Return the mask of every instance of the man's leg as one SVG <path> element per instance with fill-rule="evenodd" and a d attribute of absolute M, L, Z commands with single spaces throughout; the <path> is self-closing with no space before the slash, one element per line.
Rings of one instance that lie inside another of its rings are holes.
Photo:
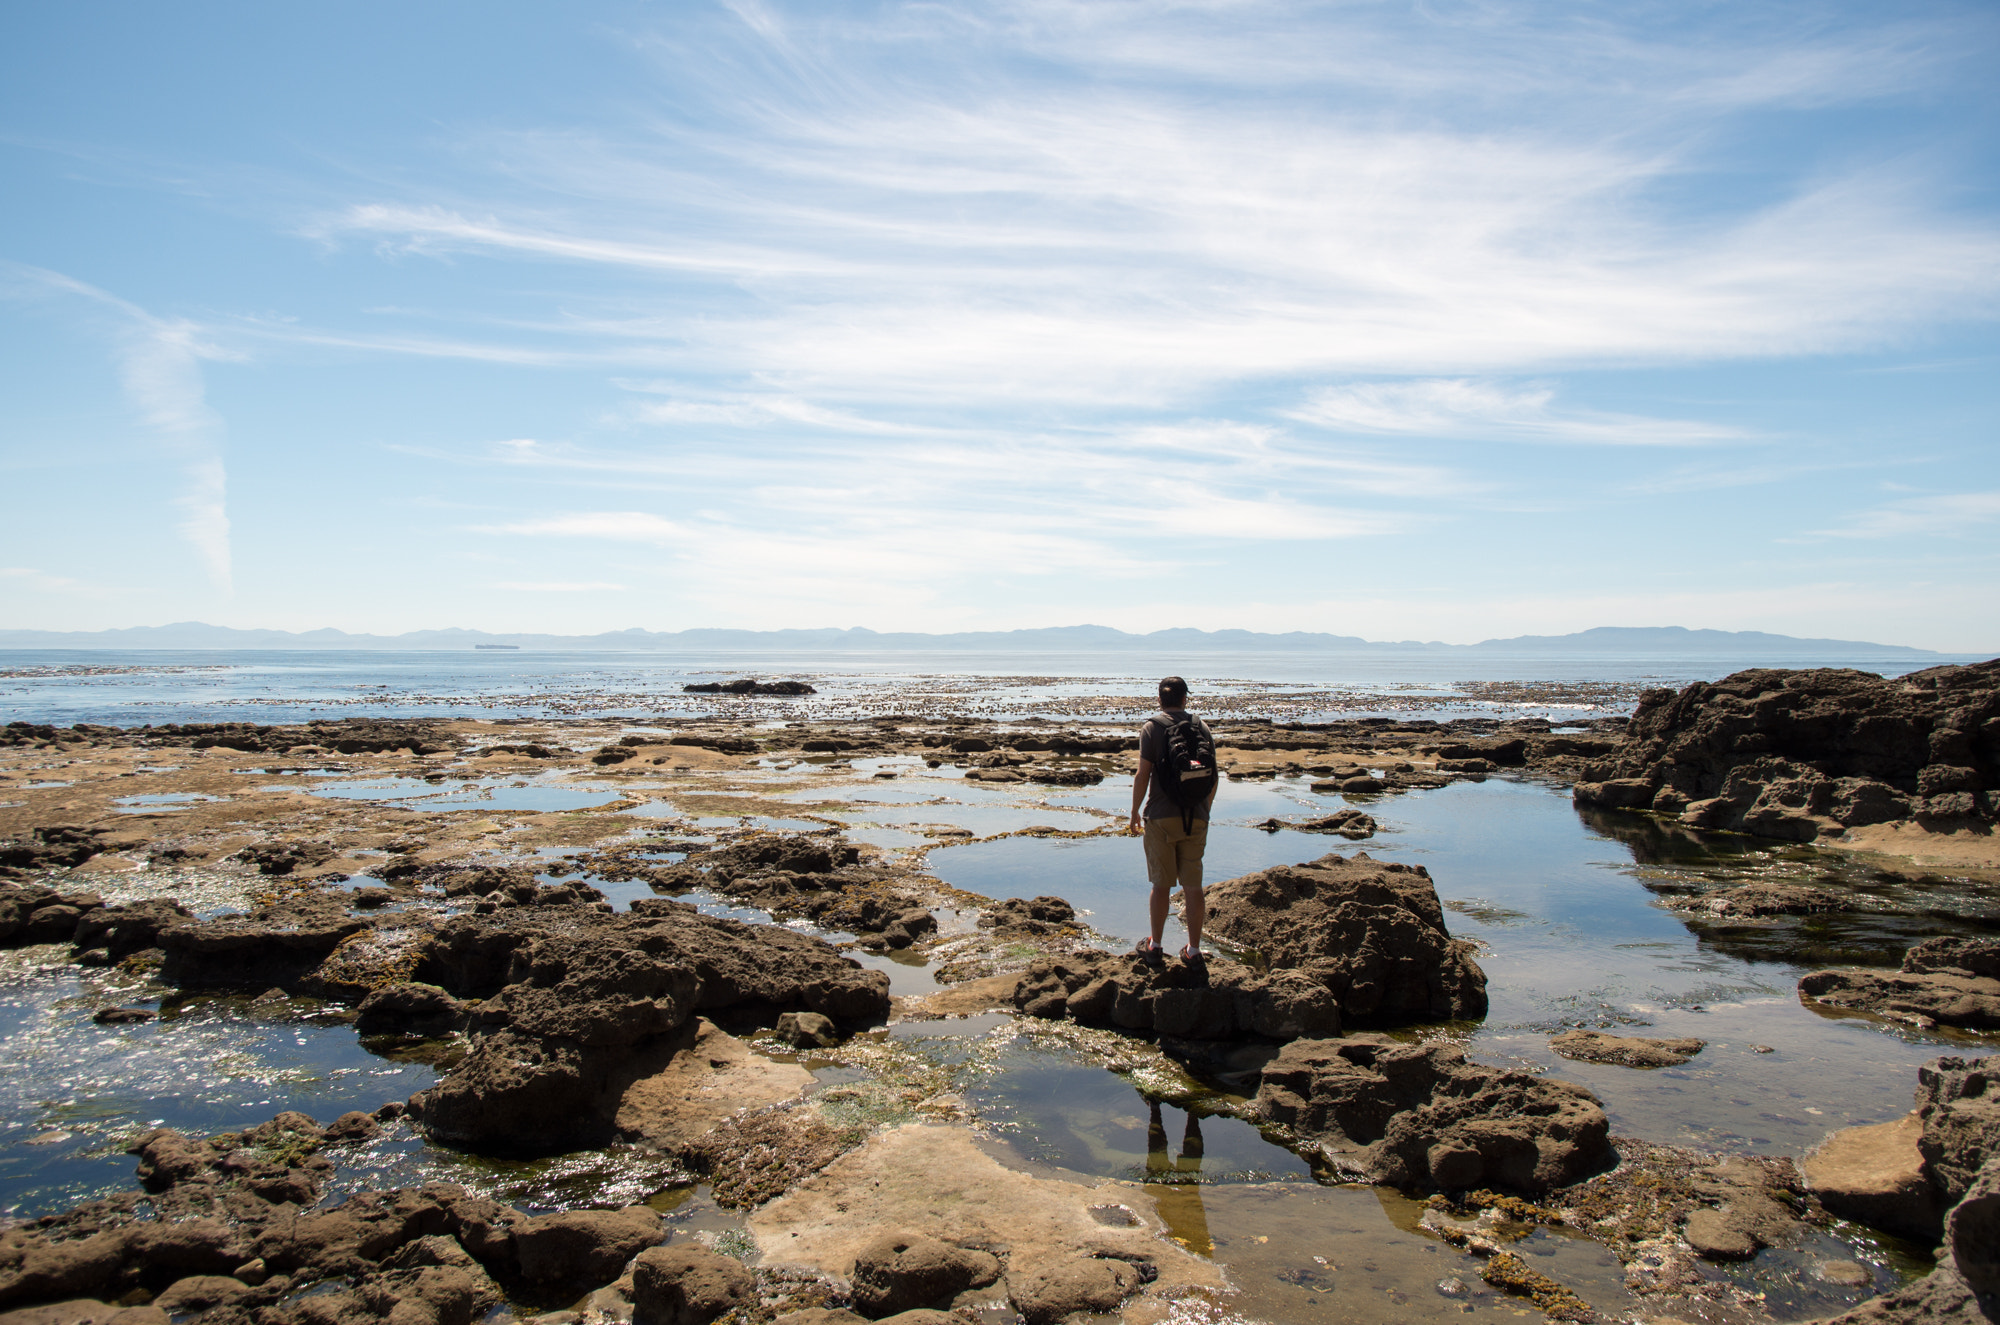
<path fill-rule="evenodd" d="M 1178 822 L 1165 819 L 1151 819 L 1145 823 L 1143 841 L 1148 877 L 1152 888 L 1149 905 L 1152 943 L 1155 950 L 1159 948 L 1170 909 L 1170 896 L 1178 870 L 1177 848 L 1171 839 L 1169 827 L 1178 829 Z"/>
<path fill-rule="evenodd" d="M 1188 946 L 1198 953 L 1205 919 L 1205 898 L 1203 882 L 1203 860 L 1206 842 L 1207 820 L 1197 820 L 1193 831 L 1179 845 L 1180 858 L 1178 872 L 1183 894 L 1183 916 L 1189 938 Z"/>

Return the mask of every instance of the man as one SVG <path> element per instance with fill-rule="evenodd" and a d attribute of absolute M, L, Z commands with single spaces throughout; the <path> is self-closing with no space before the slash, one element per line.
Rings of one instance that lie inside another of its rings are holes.
<path fill-rule="evenodd" d="M 1181 952 L 1184 962 L 1201 962 L 1200 938 L 1205 916 L 1202 870 L 1210 807 L 1219 784 L 1212 735 L 1200 718 L 1186 712 L 1187 684 L 1181 677 L 1171 675 L 1157 684 L 1161 711 L 1148 719 L 1140 732 L 1140 755 L 1134 783 L 1129 832 L 1142 835 L 1151 891 L 1150 907 L 1151 937 L 1140 941 L 1135 950 L 1148 960 L 1159 960 L 1172 889 L 1177 885 L 1182 889 L 1188 942 Z"/>

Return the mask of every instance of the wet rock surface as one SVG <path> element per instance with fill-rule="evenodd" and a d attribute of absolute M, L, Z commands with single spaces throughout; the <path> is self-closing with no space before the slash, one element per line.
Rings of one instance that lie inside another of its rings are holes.
<path fill-rule="evenodd" d="M 1534 1195 L 1571 1184 L 1615 1163 L 1606 1115 L 1593 1094 L 1576 1084 L 1469 1063 L 1461 1049 L 1447 1044 L 1403 1045 L 1372 1035 L 1338 1039 L 1294 1041 L 1263 1069 L 1255 1104 L 1262 1117 L 1305 1136 L 1334 1142 L 1341 1161 L 1373 1181 L 1412 1190 L 1458 1190 L 1485 1186 Z"/>
<path fill-rule="evenodd" d="M 1863 1012 L 1928 1028 L 1943 1025 L 1978 1030 L 2000 1029 L 2000 940 L 1940 936 L 1909 949 L 1899 972 L 1859 969 L 1819 971 L 1803 976 L 1798 986 L 1802 998 L 1828 1008 Z"/>
<path fill-rule="evenodd" d="M 1668 812 L 1693 826 L 1799 841 L 1841 836 L 1851 828 L 1912 818 L 1944 829 L 1959 823 L 1990 823 L 2000 811 L 1993 792 L 2000 784 L 2000 660 L 1972 665 L 1931 668 L 1891 680 L 1860 671 L 1755 669 L 1675 692 L 1662 689 L 1644 694 L 1627 727 L 1627 742 L 1611 757 L 1592 766 L 1574 792 L 1578 804 Z"/>
<path fill-rule="evenodd" d="M 1450 937 L 1433 882 L 1423 867 L 1377 862 L 1360 852 L 1350 859 L 1333 854 L 1305 864 L 1277 867 L 1215 884 L 1208 891 L 1208 931 L 1239 947 L 1254 950 L 1274 968 L 1298 971 L 1333 995 L 1346 1025 L 1379 1025 L 1405 1021 L 1480 1017 L 1487 1011 L 1486 976 L 1472 957 L 1473 945 Z"/>
<path fill-rule="evenodd" d="M 1653 1068 L 1677 1066 L 1687 1063 L 1707 1045 L 1705 1041 L 1690 1037 L 1655 1038 L 1618 1036 L 1587 1029 L 1575 1029 L 1556 1036 L 1550 1042 L 1551 1049 L 1564 1058 L 1638 1068 Z"/>

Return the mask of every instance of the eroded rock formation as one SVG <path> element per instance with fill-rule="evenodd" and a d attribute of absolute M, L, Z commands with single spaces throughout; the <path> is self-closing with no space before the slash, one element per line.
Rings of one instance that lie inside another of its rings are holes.
<path fill-rule="evenodd" d="M 1378 1025 L 1417 1020 L 1478 1018 L 1487 1011 L 1486 977 L 1472 957 L 1475 945 L 1449 936 L 1434 885 L 1423 867 L 1378 862 L 1359 852 L 1349 860 L 1334 853 L 1308 863 L 1276 867 L 1219 883 L 1208 890 L 1208 932 L 1259 954 L 1275 970 L 1297 970 L 1333 995 L 1345 1025 Z"/>
<path fill-rule="evenodd" d="M 1461 1048 L 1446 1044 L 1405 1045 L 1371 1035 L 1338 1039 L 1293 1041 L 1264 1069 L 1256 1103 L 1261 1115 L 1306 1137 L 1330 1141 L 1342 1160 L 1372 1180 L 1410 1190 L 1458 1190 L 1484 1186 L 1537 1195 L 1576 1182 L 1616 1162 L 1603 1109 L 1592 1093 L 1573 1083 L 1471 1064 Z"/>
<path fill-rule="evenodd" d="M 1851 669 L 1753 669 L 1679 691 L 1655 690 L 1642 696 L 1618 753 L 1591 766 L 1573 793 L 1579 804 L 1672 813 L 1693 827 L 1731 830 L 1797 841 L 1840 835 L 1850 828 L 1914 818 L 1933 826 L 1992 820 L 2000 813 L 2000 659 L 1974 665 L 1936 667 L 1891 680 Z"/>

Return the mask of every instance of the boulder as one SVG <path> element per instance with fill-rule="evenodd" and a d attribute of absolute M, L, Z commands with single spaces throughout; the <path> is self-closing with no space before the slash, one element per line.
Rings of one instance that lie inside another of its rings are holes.
<path fill-rule="evenodd" d="M 1835 1133 L 1801 1163 L 1801 1174 L 1826 1210 L 1842 1218 L 1925 1243 L 1937 1240 L 1941 1226 L 1939 1201 L 1926 1176 L 1920 1146 L 1923 1128 L 1921 1117 L 1914 1111 L 1895 1122 L 1853 1127 Z"/>
<path fill-rule="evenodd" d="M 916 1234 L 894 1234 L 876 1239 L 857 1253 L 851 1277 L 853 1305 L 866 1316 L 876 1319 L 915 1309 L 946 1304 L 966 1289 L 993 1283 L 1000 1276 L 1000 1262 L 989 1252 L 962 1248 L 940 1240 Z"/>
<path fill-rule="evenodd" d="M 1192 964 L 1177 960 L 1150 962 L 1135 955 L 1083 950 L 1066 956 L 1038 958 L 1021 978 L 1012 1000 L 1027 1015 L 1158 1034 L 1180 1040 L 1228 1040 L 1248 1035 L 1281 1040 L 1299 1036 L 1338 1034 L 1341 1010 L 1328 990 L 1300 971 L 1278 971 L 1266 975 L 1218 957 Z"/>
<path fill-rule="evenodd" d="M 1579 1027 L 1550 1039 L 1550 1047 L 1557 1055 L 1575 1060 L 1640 1068 L 1654 1068 L 1683 1065 L 1705 1047 L 1706 1041 L 1694 1038 L 1621 1037 Z"/>
<path fill-rule="evenodd" d="M 618 1210 L 580 1210 L 523 1218 L 512 1227 L 520 1275 L 545 1289 L 559 1287 L 582 1288 L 598 1286 L 617 1278 L 628 1261 L 664 1238 L 661 1215 L 647 1207 L 636 1206 Z"/>
<path fill-rule="evenodd" d="M 1265 1119 L 1353 1152 L 1348 1161 L 1374 1181 L 1412 1190 L 1459 1190 L 1484 1186 L 1537 1195 L 1573 1183 L 1614 1164 L 1606 1114 L 1592 1093 L 1572 1083 L 1469 1063 L 1460 1047 L 1439 1043 L 1406 1046 L 1369 1035 L 1341 1039 L 1293 1041 L 1264 1068 L 1255 1106 Z"/>
<path fill-rule="evenodd" d="M 1472 957 L 1473 944 L 1450 937 L 1434 885 L 1423 867 L 1379 862 L 1360 852 L 1348 860 L 1334 853 L 1309 863 L 1276 867 L 1219 883 L 1208 889 L 1208 931 L 1240 947 L 1257 951 L 1275 970 L 1296 970 L 1333 994 L 1345 1025 L 1389 1024 L 1414 1020 L 1477 1018 L 1487 1012 L 1486 977 Z"/>
<path fill-rule="evenodd" d="M 401 982 L 376 990 L 365 997 L 358 1007 L 355 1025 L 357 1032 L 364 1035 L 403 1033 L 427 1036 L 444 1035 L 467 1025 L 468 1011 L 460 1002 L 438 986 L 415 982 Z"/>
<path fill-rule="evenodd" d="M 755 1278 L 740 1262 L 694 1245 L 679 1245 L 651 1249 L 640 1253 L 634 1268 L 634 1325 L 704 1325 L 732 1311 L 754 1305 L 756 1298 Z"/>
<path fill-rule="evenodd" d="M 778 1039 L 795 1047 L 829 1047 L 837 1043 L 840 1037 L 837 1028 L 831 1019 L 816 1013 L 787 1012 L 780 1016 L 774 1033 Z"/>
<path fill-rule="evenodd" d="M 1008 1270 L 1009 1299 L 1028 1325 L 1053 1325 L 1077 1312 L 1106 1313 L 1117 1310 L 1121 1303 L 1146 1282 L 1139 1267 L 1125 1260 L 1044 1253 L 1020 1257 Z"/>

